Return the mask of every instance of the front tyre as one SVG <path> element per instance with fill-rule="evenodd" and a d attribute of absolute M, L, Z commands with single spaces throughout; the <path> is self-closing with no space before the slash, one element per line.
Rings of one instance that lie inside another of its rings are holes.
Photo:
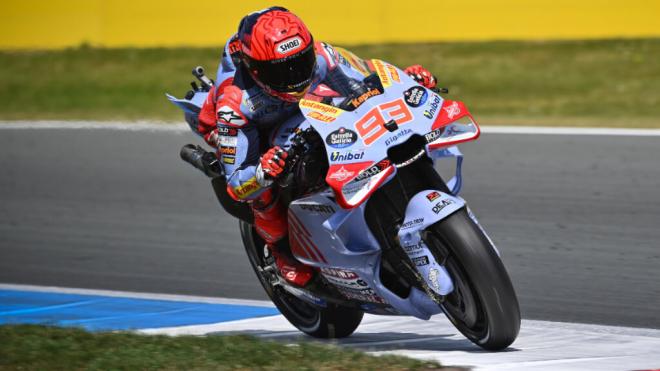
<path fill-rule="evenodd" d="M 263 253 L 264 242 L 256 232 L 253 225 L 240 220 L 240 227 L 243 243 L 253 269 L 267 294 L 280 312 L 289 322 L 301 331 L 311 336 L 319 338 L 342 338 L 351 335 L 359 325 L 364 313 L 361 311 L 332 304 L 328 304 L 324 309 L 310 304 L 285 291 L 282 287 L 274 286 L 260 270 L 266 265 Z"/>
<path fill-rule="evenodd" d="M 517 337 L 520 326 L 520 312 L 517 297 L 505 267 L 486 236 L 470 217 L 464 208 L 428 228 L 424 240 L 438 262 L 442 262 L 454 282 L 454 291 L 446 296 L 442 309 L 449 319 L 460 332 L 474 343 L 487 350 L 502 350 L 509 346 Z"/>

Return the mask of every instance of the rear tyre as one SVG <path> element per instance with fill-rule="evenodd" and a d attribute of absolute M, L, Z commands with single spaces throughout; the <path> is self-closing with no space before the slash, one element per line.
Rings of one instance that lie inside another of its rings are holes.
<path fill-rule="evenodd" d="M 361 311 L 332 304 L 328 304 L 325 308 L 314 306 L 296 297 L 278 286 L 274 287 L 259 269 L 266 265 L 263 250 L 264 243 L 254 229 L 253 225 L 240 220 L 240 227 L 243 243 L 253 269 L 267 294 L 276 307 L 289 322 L 301 331 L 311 336 L 319 338 L 342 338 L 351 335 L 359 325 L 363 317 L 363 312 Z"/>
<path fill-rule="evenodd" d="M 486 350 L 501 350 L 507 348 L 517 337 L 520 326 L 520 312 L 517 297 L 505 267 L 486 236 L 470 217 L 465 209 L 462 209 L 428 228 L 425 241 L 437 260 L 443 263 L 454 282 L 454 291 L 446 297 L 445 302 L 441 305 L 444 312 L 457 329 L 470 340 Z"/>

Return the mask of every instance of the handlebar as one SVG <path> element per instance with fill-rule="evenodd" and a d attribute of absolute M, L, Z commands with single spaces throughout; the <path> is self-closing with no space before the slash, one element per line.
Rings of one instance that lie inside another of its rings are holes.
<path fill-rule="evenodd" d="M 304 130 L 298 128 L 293 132 L 295 134 L 291 140 L 291 144 L 287 151 L 287 157 L 286 166 L 284 170 L 284 175 L 277 179 L 277 183 L 282 187 L 286 187 L 293 182 L 292 170 L 293 170 L 303 154 L 305 153 L 309 135 L 314 132 L 311 127 Z"/>
<path fill-rule="evenodd" d="M 213 86 L 214 85 L 214 81 L 210 79 L 205 75 L 205 71 L 203 67 L 201 66 L 196 66 L 192 71 L 193 76 L 194 76 L 199 80 L 203 90 L 205 91 L 209 91 Z"/>

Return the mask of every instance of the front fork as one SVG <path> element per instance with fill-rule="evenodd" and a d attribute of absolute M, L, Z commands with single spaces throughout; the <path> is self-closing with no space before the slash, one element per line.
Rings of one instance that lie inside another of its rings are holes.
<path fill-rule="evenodd" d="M 430 251 L 425 241 L 423 230 L 421 233 L 414 233 L 400 240 L 400 244 L 414 266 L 418 274 L 418 278 L 423 284 L 422 286 L 435 302 L 441 302 L 445 296 L 452 292 L 454 288 L 453 282 L 447 271 L 443 265 L 446 256 L 439 256 Z"/>
<path fill-rule="evenodd" d="M 454 288 L 452 279 L 443 265 L 449 252 L 443 251 L 431 251 L 427 243 L 432 236 L 427 234 L 426 229 L 439 222 L 466 206 L 464 200 L 459 197 L 438 190 L 428 189 L 417 193 L 411 199 L 406 208 L 404 220 L 399 230 L 398 235 L 399 244 L 414 265 L 425 290 L 434 301 L 441 302 L 445 296 L 452 292 Z"/>

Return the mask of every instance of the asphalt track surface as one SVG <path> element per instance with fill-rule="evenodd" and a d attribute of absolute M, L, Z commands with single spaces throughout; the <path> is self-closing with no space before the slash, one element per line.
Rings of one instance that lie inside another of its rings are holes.
<path fill-rule="evenodd" d="M 27 130 L 0 129 L 0 282 L 26 284 L 260 299 L 265 297 L 244 255 L 235 221 L 218 207 L 207 178 L 177 158 L 180 146 L 196 140 L 191 133 L 168 131 L 67 130 L 51 129 Z M 660 328 L 660 152 L 660 137 L 539 135 L 483 134 L 479 141 L 461 146 L 466 155 L 463 194 L 499 248 L 517 290 L 524 318 L 573 322 Z"/>

